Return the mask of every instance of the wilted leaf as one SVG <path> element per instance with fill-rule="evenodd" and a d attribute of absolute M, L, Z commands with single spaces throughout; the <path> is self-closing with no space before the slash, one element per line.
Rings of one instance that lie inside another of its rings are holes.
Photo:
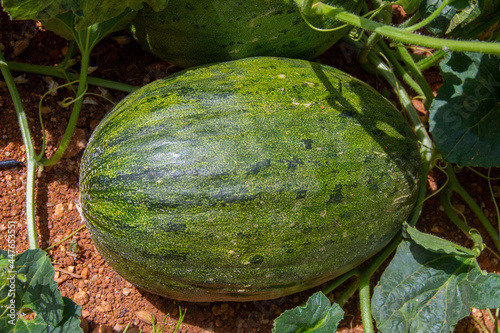
<path fill-rule="evenodd" d="M 279 316 L 274 322 L 273 333 L 296 333 L 300 332 L 307 333 L 330 333 L 335 332 L 338 324 L 343 318 L 344 313 L 338 304 L 330 305 L 330 302 L 326 296 L 321 292 L 317 292 L 310 297 L 306 303 L 305 307 L 301 306 L 286 311 Z"/>

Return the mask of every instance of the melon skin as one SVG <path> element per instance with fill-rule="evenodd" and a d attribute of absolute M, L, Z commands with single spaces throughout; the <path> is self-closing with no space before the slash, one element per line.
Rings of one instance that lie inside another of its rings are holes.
<path fill-rule="evenodd" d="M 338 28 L 334 31 L 322 32 L 311 29 L 303 19 L 298 6 L 294 1 L 282 0 L 251 1 L 189 0 L 170 0 L 167 7 L 162 11 L 156 12 L 147 4 L 140 10 L 128 29 L 136 40 L 147 50 L 160 58 L 184 68 L 216 62 L 221 62 L 256 56 L 277 56 L 310 60 L 323 53 L 348 32 L 349 27 L 341 27 L 341 23 L 331 18 L 309 15 L 308 20 L 316 27 L 325 29 L 330 28 Z M 336 0 L 325 2 L 359 14 L 363 0 Z"/>
<path fill-rule="evenodd" d="M 81 163 L 80 180 L 80 200 L 82 213 L 95 246 L 109 265 L 128 281 L 151 292 L 179 300 L 206 302 L 215 301 L 250 301 L 276 298 L 314 287 L 357 266 L 383 248 L 396 234 L 414 206 L 420 181 L 421 161 L 416 138 L 410 127 L 391 103 L 366 84 L 334 68 L 308 61 L 269 57 L 256 57 L 186 70 L 150 84 L 129 95 L 104 117 L 91 136 Z"/>

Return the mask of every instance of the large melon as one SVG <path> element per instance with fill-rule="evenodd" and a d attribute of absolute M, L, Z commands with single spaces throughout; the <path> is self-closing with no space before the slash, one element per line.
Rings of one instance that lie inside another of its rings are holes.
<path fill-rule="evenodd" d="M 182 67 L 187 67 L 215 62 L 227 61 L 255 56 L 276 56 L 305 59 L 311 59 L 327 50 L 347 32 L 349 28 L 331 18 L 311 15 L 306 18 L 315 26 L 321 28 L 336 28 L 329 32 L 320 32 L 309 27 L 302 17 L 297 4 L 291 0 L 249 0 L 243 1 L 229 0 L 225 1 L 215 0 L 170 0 L 164 11 L 156 12 L 146 4 L 138 13 L 129 30 L 142 46 L 157 56 Z M 325 3 L 342 7 L 351 12 L 360 12 L 363 0 L 330 0 Z"/>
<path fill-rule="evenodd" d="M 80 199 L 83 216 L 96 247 L 113 268 L 127 280 L 150 291 L 176 299 L 195 301 L 243 301 L 275 298 L 313 287 L 355 267 L 380 250 L 398 231 L 414 206 L 420 179 L 421 160 L 414 133 L 392 104 L 369 86 L 336 69 L 313 62 L 267 57 L 256 57 L 187 70 L 152 83 L 129 95 L 107 114 L 91 136 L 81 164 Z"/>

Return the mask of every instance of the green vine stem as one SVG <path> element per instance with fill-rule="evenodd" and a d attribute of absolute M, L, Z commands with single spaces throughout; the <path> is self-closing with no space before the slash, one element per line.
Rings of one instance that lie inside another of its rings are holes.
<path fill-rule="evenodd" d="M 457 178 L 452 164 L 448 163 L 445 169 L 449 180 L 448 185 L 451 191 L 456 192 L 464 201 L 469 207 L 475 215 L 479 220 L 493 241 L 498 252 L 500 252 L 500 236 L 496 229 L 492 225 L 481 209 L 474 200 L 462 186 L 459 182 Z M 452 210 L 451 214 L 447 214 L 454 222 L 458 218 Z M 444 202 L 443 207 L 445 206 L 446 202 Z M 464 230 L 465 233 L 469 230 Z"/>
<path fill-rule="evenodd" d="M 64 134 L 60 144 L 55 153 L 48 159 L 40 159 L 39 164 L 46 167 L 55 165 L 60 159 L 63 155 L 70 141 L 77 123 L 82 104 L 83 104 L 83 96 L 87 89 L 87 69 L 89 66 L 90 52 L 82 52 L 82 61 L 81 66 L 82 70 L 80 73 L 80 79 L 78 88 L 70 118 Z"/>
<path fill-rule="evenodd" d="M 451 202 L 451 197 L 453 193 L 453 189 L 451 185 L 447 185 L 440 193 L 440 201 L 444 211 L 450 219 L 467 237 L 469 232 L 472 228 L 466 223 L 466 221 L 461 218 L 457 216 L 456 211 Z"/>
<path fill-rule="evenodd" d="M 379 45 L 391 66 L 393 66 L 396 72 L 409 86 L 412 89 L 419 95 L 424 95 L 424 90 L 420 86 L 411 76 L 404 68 L 399 62 L 394 53 L 387 45 L 383 40 L 379 42 Z"/>
<path fill-rule="evenodd" d="M 431 104 L 434 99 L 434 95 L 432 90 L 427 81 L 422 74 L 422 73 L 416 65 L 413 59 L 406 48 L 402 45 L 398 45 L 396 48 L 397 51 L 406 65 L 409 71 L 412 75 L 415 80 L 421 88 L 425 97 L 425 106 L 428 110 Z"/>
<path fill-rule="evenodd" d="M 367 57 L 369 52 L 376 46 L 383 37 L 384 36 L 382 36 L 378 34 L 371 34 L 366 41 L 363 46 L 358 55 L 358 61 L 362 64 L 364 64 L 368 62 L 368 61 Z"/>
<path fill-rule="evenodd" d="M 11 71 L 16 71 L 32 73 L 44 75 L 61 78 L 65 79 L 69 81 L 74 81 L 79 80 L 80 76 L 77 74 L 68 72 L 63 66 L 51 67 L 53 66 L 34 65 L 22 63 L 14 62 L 7 62 L 8 65 Z M 87 83 L 90 85 L 100 86 L 104 88 L 112 89 L 129 93 L 134 91 L 138 89 L 138 87 L 116 82 L 99 78 L 88 76 L 87 79 Z"/>
<path fill-rule="evenodd" d="M 359 287 L 360 282 L 359 278 L 356 278 L 356 279 L 352 281 L 337 299 L 336 302 L 340 307 L 344 307 L 344 306 L 351 297 L 355 294 Z"/>
<path fill-rule="evenodd" d="M 73 58 L 77 50 L 77 44 L 75 40 L 71 40 L 69 44 L 68 49 L 65 56 L 63 60 L 58 66 L 64 69 L 67 69 Z"/>
<path fill-rule="evenodd" d="M 370 283 L 371 275 L 365 273 L 361 275 L 360 282 L 359 291 L 360 307 L 364 333 L 374 333 L 373 321 L 372 317 L 371 308 L 371 302 Z"/>
<path fill-rule="evenodd" d="M 397 94 L 401 104 L 406 111 L 415 132 L 420 142 L 421 148 L 421 152 L 424 163 L 430 165 L 433 159 L 434 147 L 433 143 L 425 127 L 422 123 L 415 108 L 414 108 L 411 100 L 403 85 L 399 82 L 390 67 L 386 64 L 372 52 L 370 52 L 367 57 L 377 70 L 389 83 Z M 357 49 L 360 49 L 361 43 L 353 41 L 348 38 L 343 38 L 343 41 L 353 46 Z"/>
<path fill-rule="evenodd" d="M 406 221 L 413 227 L 417 222 L 421 212 L 426 190 L 425 181 L 433 158 L 434 148 L 433 144 L 412 103 L 405 89 L 397 79 L 390 67 L 386 64 L 372 51 L 368 53 L 368 59 L 382 76 L 388 81 L 397 94 L 403 107 L 408 115 L 417 136 L 420 142 L 420 151 L 423 161 L 423 165 L 421 173 L 422 182 L 417 195 L 416 205 Z M 374 331 L 371 313 L 371 306 L 370 281 L 372 276 L 397 248 L 400 243 L 402 238 L 400 232 L 373 260 L 367 268 L 362 273 L 360 277 L 359 291 L 361 312 L 364 330 L 369 333 Z M 344 41 L 358 49 L 362 46 L 359 43 L 344 37 Z"/>
<path fill-rule="evenodd" d="M 48 247 L 44 249 L 43 250 L 47 252 L 48 251 L 53 248 L 58 246 L 64 242 L 69 239 L 74 235 L 86 227 L 86 225 L 83 225 L 81 226 L 71 233 L 58 242 L 54 244 L 53 244 Z"/>
<path fill-rule="evenodd" d="M 332 283 L 321 291 L 326 295 L 333 291 L 345 282 L 355 276 L 355 278 L 346 288 L 343 292 L 335 301 L 342 308 L 344 305 L 355 292 L 359 286 L 359 277 L 362 273 L 358 270 L 352 270 L 346 273 L 345 273 L 339 277 Z"/>
<path fill-rule="evenodd" d="M 23 142 L 25 146 L 27 171 L 26 176 L 26 211 L 28 239 L 30 249 L 34 249 L 38 248 L 34 201 L 35 178 L 36 168 L 37 166 L 36 155 L 31 138 L 25 112 L 17 89 L 13 77 L 1 51 L 0 54 L 0 67 L 13 101 L 21 131 Z"/>
<path fill-rule="evenodd" d="M 498 230 L 499 238 L 500 236 L 500 210 L 498 205 L 494 198 L 495 198 L 495 193 L 491 183 L 491 176 L 490 178 L 492 168 L 490 167 L 488 170 L 488 183 L 490 191 L 491 197 L 493 198 L 493 202 L 495 209 L 497 217 Z"/>
<path fill-rule="evenodd" d="M 400 28 L 405 28 L 409 26 L 413 25 L 419 20 L 420 20 L 421 17 L 418 10 L 417 12 L 406 21 L 399 25 Z"/>
<path fill-rule="evenodd" d="M 445 57 L 446 53 L 446 52 L 442 50 L 438 50 L 437 52 L 431 53 L 431 55 L 417 62 L 416 65 L 420 71 L 423 71 L 431 67 L 435 66 Z"/>
<path fill-rule="evenodd" d="M 447 5 L 455 0 L 446 0 L 441 3 L 441 4 L 433 13 L 424 19 L 417 23 L 409 27 L 404 28 L 408 31 L 414 31 L 419 29 L 430 23 L 435 18 L 443 11 Z"/>
<path fill-rule="evenodd" d="M 402 236 L 400 231 L 383 250 L 377 254 L 370 264 L 362 273 L 360 277 L 359 294 L 361 315 L 363 324 L 364 332 L 374 332 L 373 323 L 371 312 L 371 303 L 370 280 L 373 275 L 392 254 L 397 248 L 401 241 Z"/>
<path fill-rule="evenodd" d="M 494 332 L 496 333 L 500 333 L 500 318 L 499 316 L 500 308 L 496 308 L 498 309 L 495 309 L 495 315 L 493 315 L 490 309 L 485 310 L 488 312 L 490 318 L 494 324 Z"/>
<path fill-rule="evenodd" d="M 370 18 L 371 20 L 374 16 L 378 16 L 380 22 L 384 24 L 392 24 L 392 7 L 390 7 L 390 3 L 384 2 L 380 0 L 373 0 L 372 3 L 377 9 L 376 14 L 373 14 Z M 383 36 L 375 33 L 370 35 L 364 44 L 360 51 L 358 55 L 358 61 L 363 64 L 368 62 L 367 56 L 370 51 L 374 48 L 383 37 Z M 366 2 L 364 6 L 366 9 Z"/>
<path fill-rule="evenodd" d="M 342 9 L 328 5 L 322 2 L 318 2 L 309 8 L 303 6 L 305 14 L 315 14 L 328 16 L 353 26 L 383 35 L 383 36 L 403 43 L 436 49 L 446 49 L 463 52 L 480 52 L 488 54 L 493 54 L 500 55 L 500 43 L 473 41 L 464 41 L 431 37 L 412 33 L 403 29 L 384 24 L 349 13 Z"/>
<path fill-rule="evenodd" d="M 359 270 L 352 270 L 346 273 L 345 273 L 336 279 L 335 281 L 321 291 L 326 295 L 327 294 L 328 294 L 334 290 L 345 282 L 352 277 L 359 277 L 361 273 Z"/>

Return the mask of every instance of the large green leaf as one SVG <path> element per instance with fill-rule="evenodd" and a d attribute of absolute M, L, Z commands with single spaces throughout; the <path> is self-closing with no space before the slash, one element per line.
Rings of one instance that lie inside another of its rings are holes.
<path fill-rule="evenodd" d="M 128 8 L 137 11 L 141 9 L 145 2 L 156 11 L 163 10 L 167 5 L 169 0 L 3 0 L 2 5 L 4 9 L 14 20 L 31 19 L 46 21 L 53 18 L 58 15 L 71 10 L 77 18 L 76 30 L 82 30 L 92 25 L 99 23 L 104 22 L 120 15 Z"/>
<path fill-rule="evenodd" d="M 471 230 L 474 239 L 477 243 L 472 250 L 433 235 L 420 232 L 415 228 L 410 226 L 405 222 L 402 229 L 403 237 L 411 239 L 419 245 L 432 252 L 445 254 L 456 255 L 463 257 L 478 257 L 482 249 L 482 239 L 477 230 L 473 229 Z"/>
<path fill-rule="evenodd" d="M 28 19 L 43 20 L 47 20 L 71 8 L 77 7 L 77 0 L 2 0 L 2 8 L 8 13 L 13 20 L 24 20 Z"/>
<path fill-rule="evenodd" d="M 433 136 L 434 142 L 441 152 L 445 160 L 464 166 L 469 165 L 485 167 L 500 166 L 500 59 L 496 57 L 474 53 L 448 53 L 440 66 L 444 82 L 430 108 L 430 129 Z"/>
<path fill-rule="evenodd" d="M 454 255 L 429 251 L 411 240 L 404 240 L 400 245 L 393 260 L 383 274 L 378 284 L 375 288 L 372 300 L 373 316 L 380 332 L 417 333 L 440 332 L 450 332 L 459 320 L 470 314 L 471 307 L 483 309 L 500 307 L 500 275 L 492 273 L 488 274 L 480 270 L 475 257 Z"/>
<path fill-rule="evenodd" d="M 344 313 L 338 304 L 335 303 L 331 306 L 329 299 L 321 292 L 317 292 L 309 298 L 305 306 L 300 306 L 282 313 L 274 322 L 273 333 L 328 333 L 335 332 L 338 324 L 343 318 Z"/>
<path fill-rule="evenodd" d="M 47 21 L 44 21 L 44 27 L 47 29 L 52 31 L 69 40 L 76 40 L 79 47 L 82 52 L 90 52 L 97 43 L 109 33 L 123 29 L 128 22 L 135 17 L 135 12 L 133 12 L 129 9 L 127 9 L 119 15 L 108 20 L 91 26 L 83 30 L 77 30 L 76 25 L 78 21 L 78 17 L 75 17 L 74 13 L 70 11 L 60 14 L 53 18 Z"/>
<path fill-rule="evenodd" d="M 468 5 L 468 0 L 457 0 L 445 6 L 445 8 L 426 26 L 426 29 L 435 35 L 440 36 L 444 35 L 449 29 L 451 23 L 455 16 L 460 14 L 460 9 L 465 9 Z M 444 0 L 425 0 L 420 3 L 419 13 L 420 12 L 421 17 L 426 18 L 435 12 L 444 2 Z"/>
<path fill-rule="evenodd" d="M 49 259 L 44 251 L 38 250 L 28 250 L 16 256 L 12 266 L 2 267 L 3 274 L 13 278 L 8 280 L 7 285 L 3 285 L 0 289 L 0 300 L 3 300 L 0 307 L 0 332 L 82 332 L 79 327 L 81 308 L 67 298 L 63 298 L 58 290 L 58 284 L 54 280 L 54 270 Z M 32 312 L 36 314 L 35 319 L 27 319 L 21 314 Z M 8 258 L 8 253 L 0 249 L 0 258 Z M 15 289 L 9 286 L 15 280 Z M 11 295 L 14 289 L 15 296 Z"/>

